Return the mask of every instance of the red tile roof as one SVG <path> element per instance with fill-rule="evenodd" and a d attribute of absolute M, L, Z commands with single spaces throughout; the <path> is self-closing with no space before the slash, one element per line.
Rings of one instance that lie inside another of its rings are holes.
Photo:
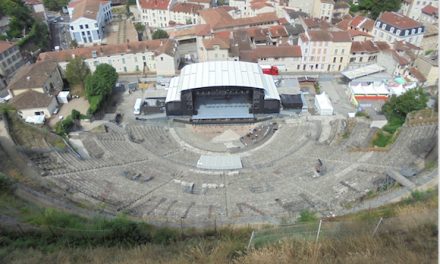
<path fill-rule="evenodd" d="M 230 43 L 229 38 L 225 39 L 219 36 L 216 36 L 210 39 L 204 39 L 203 42 L 204 47 L 209 50 L 209 49 L 213 49 L 216 45 L 220 47 L 220 49 L 229 49 L 230 47 Z"/>
<path fill-rule="evenodd" d="M 240 52 L 240 60 L 255 62 L 259 59 L 264 58 L 278 58 L 301 57 L 302 55 L 300 47 L 297 45 L 293 46 L 289 46 L 285 45 L 286 46 L 259 46 L 252 50 L 248 51 L 244 51 Z"/>
<path fill-rule="evenodd" d="M 352 41 L 350 36 L 348 32 L 346 31 L 334 31 L 329 33 L 333 36 L 332 37 L 333 42 L 350 42 Z"/>
<path fill-rule="evenodd" d="M 202 5 L 191 3 L 176 3 L 171 7 L 171 11 L 175 12 L 186 13 L 197 14 L 200 10 L 204 9 L 204 6 Z"/>
<path fill-rule="evenodd" d="M 8 49 L 14 46 L 15 44 L 12 43 L 7 41 L 0 41 L 0 53 L 2 53 Z"/>
<path fill-rule="evenodd" d="M 109 56 L 119 54 L 132 53 L 136 53 L 148 51 L 151 51 L 157 54 L 165 53 L 171 56 L 174 56 L 175 48 L 175 41 L 170 39 L 160 39 L 156 40 L 152 40 L 133 42 L 122 44 L 108 45 L 70 49 L 58 51 L 41 53 L 37 60 L 40 61 L 67 61 L 75 57 L 92 58 L 92 52 L 96 52 L 96 55 L 99 57 Z"/>
<path fill-rule="evenodd" d="M 279 19 L 275 12 L 262 13 L 256 16 L 252 17 L 241 18 L 235 19 L 223 8 L 213 8 L 209 9 L 204 9 L 199 12 L 200 16 L 206 21 L 206 23 L 210 25 L 212 29 L 223 29 L 250 25 L 253 26 L 260 24 L 267 23 L 276 23 Z"/>
<path fill-rule="evenodd" d="M 431 5 L 429 5 L 427 6 L 422 9 L 422 13 L 432 16 L 438 16 L 438 8 Z"/>
<path fill-rule="evenodd" d="M 351 27 L 355 28 L 364 29 L 370 31 L 373 29 L 374 25 L 374 21 L 371 19 L 366 17 L 360 16 L 355 16 L 349 25 Z"/>
<path fill-rule="evenodd" d="M 139 2 L 140 6 L 144 9 L 150 9 L 167 10 L 168 8 L 168 7 L 170 0 L 139 0 Z"/>
<path fill-rule="evenodd" d="M 376 53 L 380 51 L 379 47 L 372 41 L 370 40 L 366 41 L 356 41 L 352 42 L 351 51 L 353 53 L 363 52 L 368 53 Z"/>
<path fill-rule="evenodd" d="M 394 12 L 383 12 L 378 18 L 378 20 L 383 22 L 396 28 L 403 29 L 408 29 L 422 26 L 422 24 L 421 23 L 401 14 Z"/>
<path fill-rule="evenodd" d="M 72 15 L 72 21 L 73 21 L 81 17 L 89 18 L 92 19 L 96 19 L 101 5 L 102 4 L 108 3 L 108 1 L 94 0 L 81 0 L 74 2 L 74 6 L 73 4 L 74 9 Z"/>
<path fill-rule="evenodd" d="M 358 30 L 350 29 L 347 31 L 352 38 L 357 36 L 361 36 L 370 37 L 372 38 L 372 36 L 366 32 L 365 32 Z"/>
<path fill-rule="evenodd" d="M 286 29 L 283 25 L 277 25 L 269 28 L 269 31 L 271 36 L 276 38 L 281 37 L 288 37 L 289 35 Z"/>
<path fill-rule="evenodd" d="M 427 81 L 426 77 L 416 68 L 414 67 L 410 68 L 409 71 L 410 75 L 417 79 L 419 82 L 423 83 Z"/>

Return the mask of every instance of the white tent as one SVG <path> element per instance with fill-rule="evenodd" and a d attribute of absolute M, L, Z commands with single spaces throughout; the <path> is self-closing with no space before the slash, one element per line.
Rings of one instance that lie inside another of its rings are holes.
<path fill-rule="evenodd" d="M 333 115 L 334 110 L 329 98 L 326 94 L 325 92 L 322 93 L 315 96 L 315 107 L 319 115 L 324 115 L 328 116 L 329 115 Z"/>

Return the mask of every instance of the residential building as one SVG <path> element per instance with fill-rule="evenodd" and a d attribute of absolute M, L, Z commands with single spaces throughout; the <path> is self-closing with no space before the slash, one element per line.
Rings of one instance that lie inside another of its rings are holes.
<path fill-rule="evenodd" d="M 399 13 L 403 13 L 402 14 L 411 18 L 417 20 L 419 19 L 422 12 L 422 9 L 428 5 L 432 5 L 433 6 L 438 7 L 438 0 L 403 0 L 402 3 Z"/>
<path fill-rule="evenodd" d="M 312 16 L 316 18 L 319 18 L 328 22 L 331 22 L 333 15 L 334 8 L 335 2 L 332 0 L 315 0 Z"/>
<path fill-rule="evenodd" d="M 18 115 L 27 121 L 37 116 L 43 116 L 46 118 L 50 118 L 53 114 L 58 106 L 59 105 L 57 101 L 56 96 L 51 96 L 47 94 L 38 92 L 34 90 L 27 90 L 12 98 L 9 103 L 17 110 Z"/>
<path fill-rule="evenodd" d="M 118 73 L 155 73 L 158 75 L 175 75 L 177 69 L 180 62 L 180 57 L 177 51 L 177 41 L 168 39 L 153 40 L 134 42 L 123 44 L 109 45 L 92 47 L 88 47 L 52 52 L 41 53 L 38 58 L 39 61 L 54 61 L 58 62 L 61 69 L 65 70 L 70 59 L 77 57 L 82 57 L 93 73 L 97 65 L 104 63 L 108 64 L 115 68 Z"/>
<path fill-rule="evenodd" d="M 439 77 L 438 51 L 437 53 L 437 51 L 425 56 L 420 56 L 416 59 L 414 64 L 422 75 L 426 77 L 426 81 L 425 85 L 427 86 L 431 86 L 438 85 Z"/>
<path fill-rule="evenodd" d="M 69 3 L 68 10 L 70 18 L 69 29 L 71 39 L 76 41 L 80 45 L 89 45 L 98 43 L 101 43 L 105 36 L 105 26 L 112 20 L 111 1 L 89 0 L 75 0 Z"/>
<path fill-rule="evenodd" d="M 275 12 L 263 13 L 256 16 L 243 18 L 239 18 L 235 19 L 229 14 L 227 9 L 222 7 L 200 10 L 199 12 L 201 19 L 201 23 L 210 25 L 213 32 L 228 30 L 233 30 L 244 29 L 257 26 L 264 27 L 268 27 L 280 24 L 280 19 Z"/>
<path fill-rule="evenodd" d="M 263 0 L 251 0 L 249 1 L 245 0 L 229 0 L 229 6 L 237 9 L 232 14 L 234 18 L 238 18 L 253 17 L 263 13 L 274 12 L 276 11 L 279 5 L 279 1 Z"/>
<path fill-rule="evenodd" d="M 284 45 L 286 46 L 259 46 L 254 49 L 250 50 L 245 50 L 240 53 L 240 61 L 256 62 L 260 65 L 264 65 L 277 66 L 280 72 L 295 72 L 302 71 L 301 66 L 301 58 L 302 56 L 300 47 L 296 45 L 294 46 Z"/>
<path fill-rule="evenodd" d="M 368 65 L 377 63 L 377 57 L 382 50 L 390 49 L 390 46 L 385 42 L 377 43 L 369 40 L 367 41 L 354 41 L 352 42 L 350 59 L 348 69 L 353 69 L 363 67 Z"/>
<path fill-rule="evenodd" d="M 137 0 L 137 7 L 139 11 L 139 20 L 143 22 L 146 26 L 158 28 L 165 28 L 170 26 L 192 24 L 200 24 L 199 11 L 205 8 L 205 5 L 197 3 L 193 1 L 183 2 L 176 2 L 176 0 Z"/>
<path fill-rule="evenodd" d="M 229 53 L 230 49 L 230 44 L 231 42 L 230 37 L 232 34 L 232 32 L 225 31 L 220 33 L 214 34 L 214 36 L 209 38 L 199 39 L 198 44 L 199 42 L 199 46 L 197 49 L 199 52 L 198 56 L 199 62 L 212 61 L 218 61 L 233 60 L 235 59 L 230 57 Z"/>
<path fill-rule="evenodd" d="M 46 94 L 52 96 L 56 96 L 63 88 L 63 82 L 60 71 L 56 62 L 52 61 L 45 61 L 32 64 L 27 64 L 21 67 L 14 76 L 7 87 L 10 95 L 14 97 L 27 91 L 31 90 L 42 94 Z"/>
<path fill-rule="evenodd" d="M 439 8 L 431 5 L 427 5 L 421 10 L 421 14 L 419 18 L 419 22 L 420 21 L 426 25 L 427 24 L 438 24 L 438 18 L 439 18 L 438 14 Z"/>
<path fill-rule="evenodd" d="M 203 5 L 201 5 L 193 3 L 177 3 L 172 6 L 171 7 L 169 11 L 169 23 L 170 25 L 175 24 L 200 24 L 200 18 L 198 14 L 198 12 L 204 8 Z"/>
<path fill-rule="evenodd" d="M 205 8 L 210 8 L 212 6 L 212 2 L 214 1 L 211 0 L 187 0 L 184 2 L 198 4 L 198 5 L 202 5 L 204 9 Z"/>
<path fill-rule="evenodd" d="M 319 18 L 324 20 L 330 22 L 333 16 L 334 7 L 335 3 L 333 0 L 307 0 L 309 1 L 301 0 L 289 0 L 289 6 L 298 10 L 306 13 L 315 18 Z"/>
<path fill-rule="evenodd" d="M 6 41 L 0 41 L 0 89 L 5 87 L 9 80 L 20 67 L 24 65 L 24 61 L 20 52 L 18 46 L 13 43 Z"/>
<path fill-rule="evenodd" d="M 29 6 L 33 12 L 34 16 L 38 18 L 42 21 L 47 23 L 47 14 L 42 0 L 24 0 L 25 5 Z"/>
<path fill-rule="evenodd" d="M 344 70 L 348 66 L 352 42 L 349 34 L 344 31 L 332 32 L 321 30 L 310 30 L 300 34 L 298 44 L 301 48 L 302 56 L 302 63 L 303 71 L 332 72 Z"/>
<path fill-rule="evenodd" d="M 397 41 L 405 41 L 417 46 L 421 44 L 425 30 L 425 27 L 419 22 L 415 20 L 401 14 L 394 12 L 382 12 L 375 22 L 375 26 L 373 30 L 374 41 L 386 41 L 390 43 Z"/>
<path fill-rule="evenodd" d="M 346 15 L 349 15 L 350 6 L 347 2 L 343 1 L 338 1 L 334 4 L 333 15 L 333 21 L 339 21 L 343 19 Z"/>

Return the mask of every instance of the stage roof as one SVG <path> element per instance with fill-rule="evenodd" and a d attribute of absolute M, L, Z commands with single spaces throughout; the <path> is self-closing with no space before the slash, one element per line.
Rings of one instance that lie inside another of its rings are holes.
<path fill-rule="evenodd" d="M 176 101 L 180 101 L 181 91 L 207 87 L 216 87 L 220 86 L 227 87 L 247 87 L 264 89 L 265 99 L 271 99 L 280 100 L 278 92 L 271 75 L 263 74 L 261 67 L 255 63 L 236 61 L 213 61 L 211 62 L 207 62 L 191 64 L 184 67 L 181 72 L 180 76 L 172 78 L 169 87 L 166 102 Z"/>
<path fill-rule="evenodd" d="M 376 73 L 380 72 L 385 71 L 385 68 L 379 65 L 375 64 L 373 64 L 355 69 L 342 71 L 341 74 L 351 80 L 354 80 L 358 78 Z"/>

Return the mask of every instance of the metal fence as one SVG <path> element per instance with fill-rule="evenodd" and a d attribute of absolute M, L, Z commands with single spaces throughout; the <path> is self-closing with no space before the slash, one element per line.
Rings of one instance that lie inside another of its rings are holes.
<path fill-rule="evenodd" d="M 383 217 L 378 219 L 359 221 L 333 221 L 319 220 L 315 222 L 303 223 L 288 225 L 282 225 L 277 227 L 258 230 L 254 230 L 249 241 L 248 248 L 253 247 L 259 247 L 268 244 L 287 239 L 307 240 L 312 241 L 318 241 L 319 239 L 332 238 L 341 238 L 355 235 L 361 233 L 375 235 L 383 221 Z"/>

